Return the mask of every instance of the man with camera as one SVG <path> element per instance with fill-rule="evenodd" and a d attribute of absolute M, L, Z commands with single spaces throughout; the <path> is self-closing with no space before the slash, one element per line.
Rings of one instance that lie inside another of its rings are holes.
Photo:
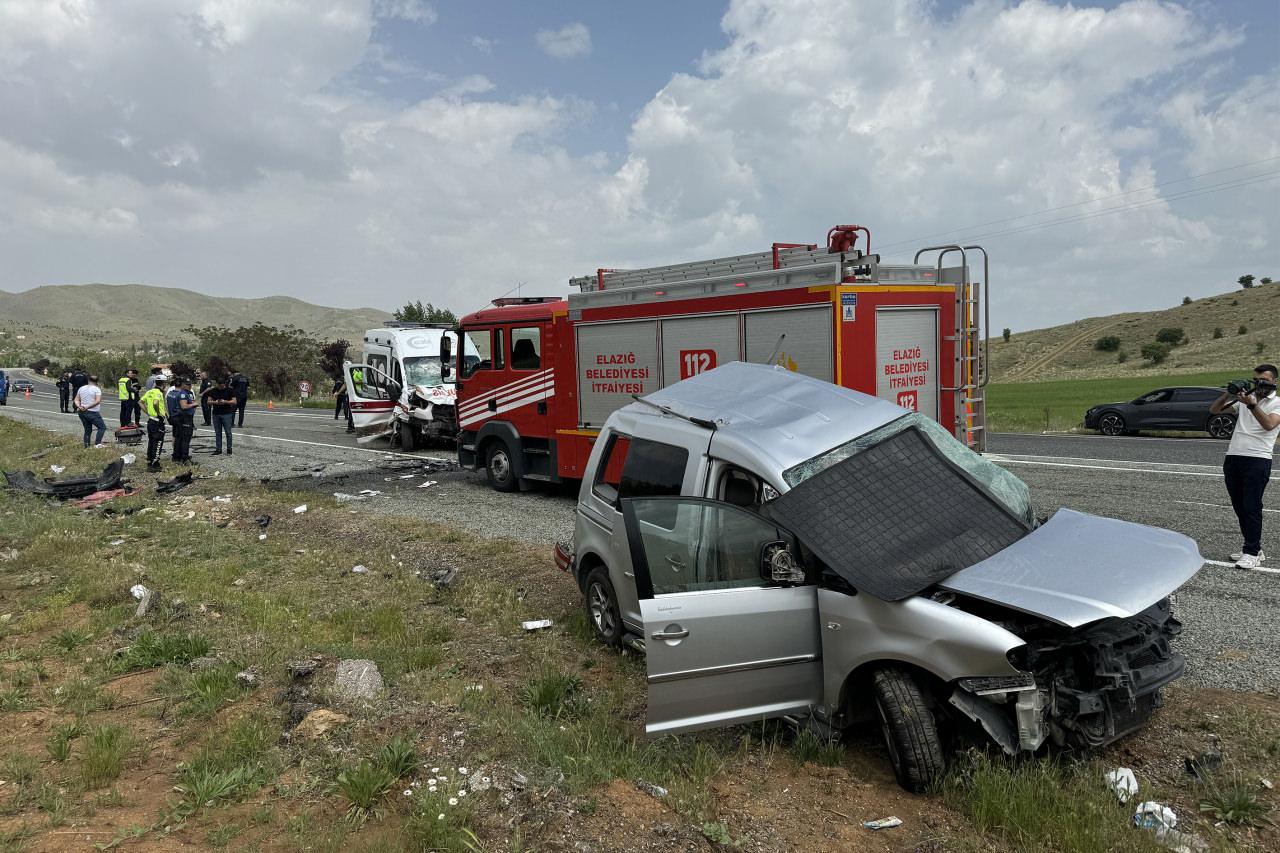
<path fill-rule="evenodd" d="M 1238 519 L 1244 542 L 1241 552 L 1231 555 L 1239 568 L 1256 569 L 1266 557 L 1261 547 L 1263 508 L 1263 495 L 1270 479 L 1274 449 L 1280 429 L 1280 400 L 1277 396 L 1277 367 L 1271 364 L 1261 364 L 1255 370 L 1253 379 L 1228 382 L 1227 389 L 1211 406 L 1211 413 L 1221 413 L 1232 407 L 1237 419 L 1223 465 L 1225 484 Z"/>

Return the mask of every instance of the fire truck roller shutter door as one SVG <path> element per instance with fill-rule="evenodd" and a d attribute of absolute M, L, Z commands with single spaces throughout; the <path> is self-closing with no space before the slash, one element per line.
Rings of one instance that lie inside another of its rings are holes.
<path fill-rule="evenodd" d="M 632 395 L 644 395 L 659 389 L 656 320 L 579 324 L 576 328 L 577 342 L 577 374 L 579 394 L 579 425 L 585 427 L 600 427 L 612 412 L 632 402 Z"/>
<path fill-rule="evenodd" d="M 662 383 L 664 387 L 739 358 L 738 313 L 665 319 L 662 322 Z"/>
<path fill-rule="evenodd" d="M 748 312 L 744 314 L 745 356 L 748 362 L 768 364 L 772 355 L 772 363 L 781 365 L 800 373 L 828 382 L 834 382 L 832 317 L 830 304 L 812 307 Z M 785 337 L 779 346 L 779 339 L 784 333 Z"/>
<path fill-rule="evenodd" d="M 879 308 L 876 313 L 876 354 L 877 396 L 937 420 L 938 416 L 938 316 L 936 308 L 914 308 Z"/>

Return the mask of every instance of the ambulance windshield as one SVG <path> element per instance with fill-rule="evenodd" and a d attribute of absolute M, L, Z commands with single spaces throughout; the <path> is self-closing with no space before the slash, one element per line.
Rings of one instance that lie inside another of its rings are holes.
<path fill-rule="evenodd" d="M 435 386 L 442 383 L 439 358 L 434 356 L 421 356 L 417 357 L 406 357 L 403 361 L 406 378 L 409 384 L 427 387 Z"/>
<path fill-rule="evenodd" d="M 868 449 L 912 427 L 918 429 L 943 456 L 976 480 L 1011 512 L 1029 524 L 1034 523 L 1029 489 L 1020 479 L 974 452 L 955 439 L 945 428 L 931 418 L 918 413 L 907 415 L 785 471 L 784 479 L 792 488 L 835 465 Z"/>

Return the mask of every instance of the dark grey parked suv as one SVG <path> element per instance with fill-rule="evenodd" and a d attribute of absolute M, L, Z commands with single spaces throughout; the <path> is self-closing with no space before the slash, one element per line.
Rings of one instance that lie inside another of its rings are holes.
<path fill-rule="evenodd" d="M 1085 428 L 1096 429 L 1105 435 L 1114 436 L 1127 434 L 1142 430 L 1169 430 L 1206 431 L 1215 438 L 1226 439 L 1231 436 L 1235 422 L 1234 414 L 1226 413 L 1213 414 L 1209 411 L 1211 403 L 1223 393 L 1223 389 L 1210 387 L 1178 387 L 1160 389 L 1147 393 L 1129 402 L 1112 403 L 1095 406 L 1086 412 L 1084 422 Z"/>

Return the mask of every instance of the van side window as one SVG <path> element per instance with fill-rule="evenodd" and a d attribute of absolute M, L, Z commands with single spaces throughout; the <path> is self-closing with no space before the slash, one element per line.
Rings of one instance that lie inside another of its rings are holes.
<path fill-rule="evenodd" d="M 633 439 L 622 472 L 621 480 L 618 489 L 620 497 L 639 497 L 680 496 L 688 460 L 688 451 L 683 448 L 643 439 Z"/>
<path fill-rule="evenodd" d="M 461 378 L 465 379 L 470 377 L 480 370 L 493 370 L 492 355 L 492 337 L 493 331 L 488 329 L 482 329 L 463 332 L 464 343 L 459 374 Z"/>
<path fill-rule="evenodd" d="M 624 435 L 613 433 L 598 469 L 593 489 L 597 495 L 611 504 L 616 502 L 624 465 L 630 449 L 631 439 Z"/>
<path fill-rule="evenodd" d="M 513 370 L 536 370 L 540 368 L 540 328 L 535 327 L 515 328 L 511 330 L 511 366 Z"/>
<path fill-rule="evenodd" d="M 385 356 L 378 354 L 370 354 L 367 359 L 367 363 L 372 367 L 384 373 L 387 371 L 387 359 Z"/>

